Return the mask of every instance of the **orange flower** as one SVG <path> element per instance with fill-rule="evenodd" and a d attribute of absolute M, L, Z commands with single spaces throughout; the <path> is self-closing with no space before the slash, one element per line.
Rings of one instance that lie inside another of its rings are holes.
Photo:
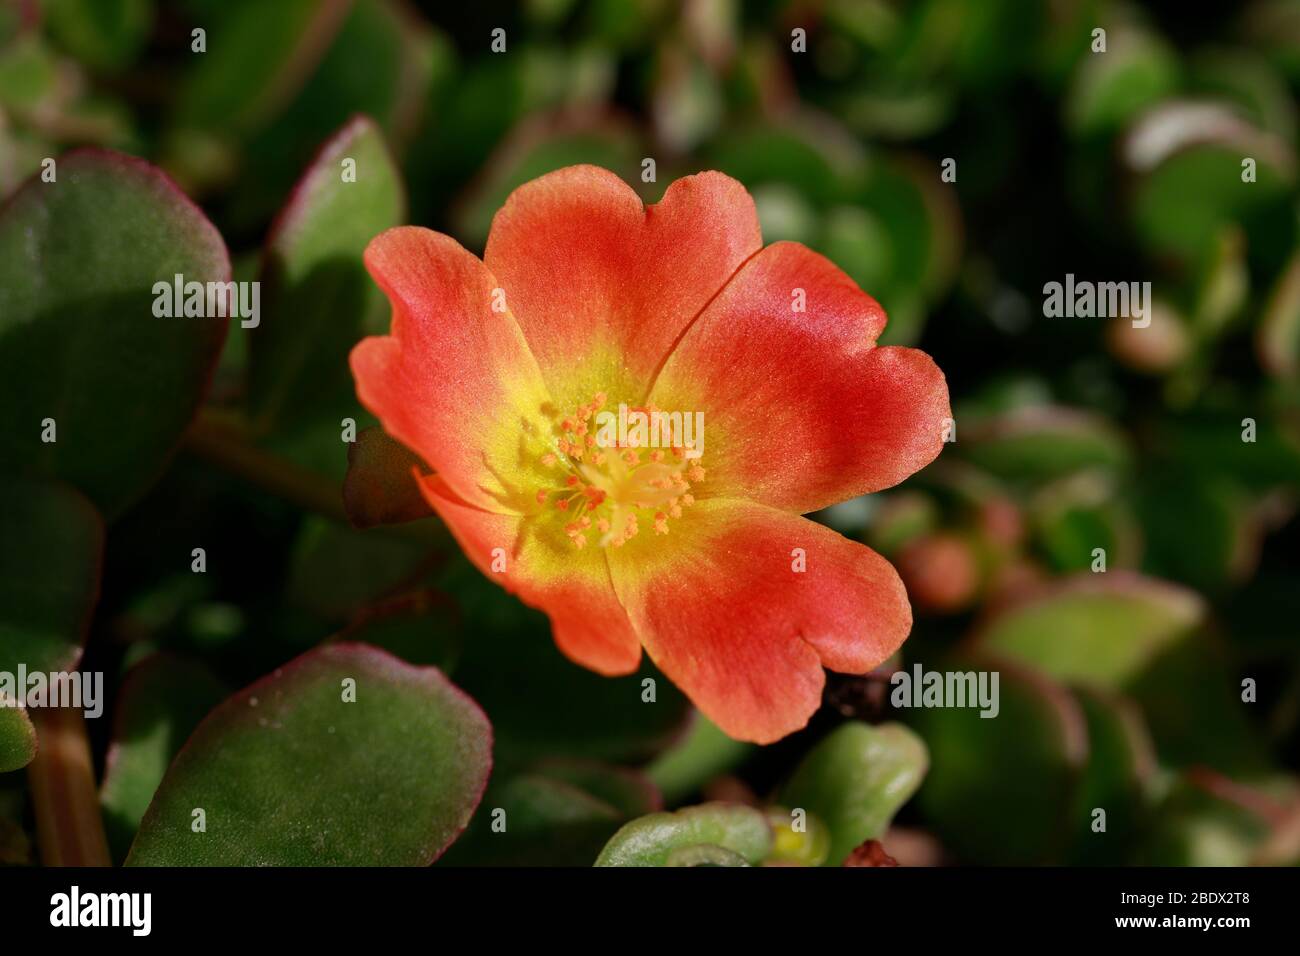
<path fill-rule="evenodd" d="M 714 171 L 677 180 L 652 207 L 606 169 L 580 165 L 548 174 L 517 189 L 496 216 L 482 261 L 448 237 L 416 226 L 391 229 L 371 241 L 365 265 L 393 303 L 392 335 L 359 342 L 350 359 L 360 398 L 393 436 L 424 457 L 437 474 L 420 479 L 422 492 L 478 567 L 551 618 L 555 641 L 569 659 L 605 675 L 635 671 L 642 650 L 732 737 L 768 743 L 802 727 L 820 703 L 824 669 L 864 674 L 895 652 L 911 629 L 911 610 L 899 577 L 883 557 L 800 515 L 895 484 L 936 458 L 949 408 L 944 376 L 925 352 L 874 345 L 887 320 L 881 307 L 829 261 L 797 243 L 762 246 L 755 206 L 742 184 Z M 703 413 L 703 457 L 677 437 L 654 448 L 611 443 L 608 423 L 621 406 L 647 413 Z"/>

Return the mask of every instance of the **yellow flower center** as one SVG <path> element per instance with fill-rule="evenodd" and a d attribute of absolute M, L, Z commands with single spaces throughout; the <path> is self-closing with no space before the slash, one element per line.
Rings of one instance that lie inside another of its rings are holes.
<path fill-rule="evenodd" d="M 700 456 L 693 457 L 683 444 L 664 447 L 637 447 L 634 443 L 608 440 L 606 429 L 597 428 L 596 417 L 606 403 L 605 392 L 598 392 L 589 402 L 578 406 L 570 415 L 553 417 L 554 446 L 539 459 L 545 471 L 555 477 L 554 485 L 537 490 L 535 500 L 571 517 L 563 528 L 575 547 L 584 548 L 592 538 L 601 546 L 620 547 L 640 532 L 643 520 L 657 534 L 668 534 L 670 519 L 676 519 L 695 501 L 690 489 L 706 477 Z M 638 407 L 632 410 L 653 416 L 654 407 Z"/>

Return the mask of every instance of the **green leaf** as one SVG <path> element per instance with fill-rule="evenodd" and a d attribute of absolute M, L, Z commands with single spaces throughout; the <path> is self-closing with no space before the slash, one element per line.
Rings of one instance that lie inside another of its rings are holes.
<path fill-rule="evenodd" d="M 713 844 L 699 844 L 679 848 L 670 852 L 662 865 L 669 867 L 725 867 L 729 868 L 746 867 L 752 865 L 740 854 Z"/>
<path fill-rule="evenodd" d="M 1296 241 L 1296 222 L 1286 200 L 1295 184 L 1296 154 L 1291 144 L 1257 129 L 1227 107 L 1191 103 L 1167 105 L 1146 115 L 1127 136 L 1124 151 L 1128 162 L 1140 175 L 1133 190 L 1132 219 L 1136 235 L 1152 254 L 1202 267 L 1213 258 L 1222 231 L 1236 222 L 1243 227 L 1252 259 L 1286 253 Z M 1254 179 L 1244 179 L 1243 160 L 1254 159 Z"/>
<path fill-rule="evenodd" d="M 611 124 L 556 133 L 544 133 L 526 127 L 508 140 L 487 168 L 482 179 L 461 202 L 456 220 L 456 235 L 468 245 L 481 247 L 486 241 L 493 217 L 514 189 L 549 172 L 578 163 L 588 163 L 623 172 L 624 177 L 630 179 L 638 157 L 634 138 L 625 128 Z"/>
<path fill-rule="evenodd" d="M 1095 549 L 1100 548 L 1105 551 L 1107 571 L 1134 568 L 1139 564 L 1142 541 L 1141 530 L 1128 499 L 1117 492 L 1116 482 L 1102 472 L 1084 471 L 1041 487 L 1029 503 L 1029 517 L 1036 542 L 1054 568 L 1062 573 L 1091 570 L 1096 560 Z"/>
<path fill-rule="evenodd" d="M 1078 137 L 1101 137 L 1116 131 L 1142 110 L 1174 91 L 1178 85 L 1180 69 L 1174 50 L 1158 36 L 1129 28 L 1111 30 L 1107 36 L 1108 46 L 1104 53 L 1084 53 L 1066 98 L 1066 122 L 1071 132 Z"/>
<path fill-rule="evenodd" d="M 766 242 L 791 241 L 807 244 L 815 239 L 819 225 L 818 214 L 804 197 L 792 187 L 779 183 L 760 185 L 749 190 L 754 200 L 762 234 Z"/>
<path fill-rule="evenodd" d="M 690 728 L 683 739 L 659 755 L 647 768 L 647 773 L 669 804 L 674 804 L 698 790 L 711 779 L 733 769 L 758 748 L 753 745 L 730 738 L 701 713 L 693 711 Z"/>
<path fill-rule="evenodd" d="M 221 235 L 163 173 L 142 161 L 109 151 L 79 150 L 58 159 L 56 182 L 29 181 L 0 214 L 0 379 L 6 382 L 8 399 L 0 405 L 0 470 L 60 477 L 82 489 L 110 518 L 141 494 L 159 476 L 203 396 L 226 333 L 226 317 L 155 316 L 155 283 L 171 284 L 177 274 L 187 283 L 227 282 L 231 265 Z"/>
<path fill-rule="evenodd" d="M 242 130 L 264 121 L 297 92 L 341 23 L 349 5 L 348 0 L 282 0 L 276 3 L 234 2 L 215 6 L 195 25 L 206 30 L 205 52 L 191 54 L 193 65 L 177 96 L 177 119 L 182 125 Z"/>
<path fill-rule="evenodd" d="M 411 165 L 425 172 L 410 183 L 414 209 L 444 208 L 453 203 L 461 188 L 484 167 L 492 150 L 518 121 L 536 106 L 526 75 L 526 56 L 507 55 L 472 58 L 456 71 L 455 81 L 438 100 L 438 121 L 427 124 L 422 134 L 412 146 Z"/>
<path fill-rule="evenodd" d="M 359 531 L 324 518 L 305 518 L 289 567 L 288 597 L 294 604 L 331 621 L 342 621 L 369 604 L 422 579 L 430 552 L 428 544 L 413 537 L 400 537 L 376 531 Z"/>
<path fill-rule="evenodd" d="M 415 668 L 363 644 L 335 644 L 311 651 L 225 701 L 202 722 L 168 770 L 143 821 L 126 864 L 135 865 L 426 865 L 438 857 L 464 828 L 483 794 L 491 764 L 491 728 L 476 704 L 434 668 Z M 195 809 L 205 810 L 206 833 L 192 830 Z"/>
<path fill-rule="evenodd" d="M 55 152 L 46 141 L 27 132 L 10 129 L 0 130 L 0 196 L 8 196 L 25 180 L 40 169 L 42 160 Z"/>
<path fill-rule="evenodd" d="M 932 496 L 920 491 L 904 490 L 875 496 L 875 510 L 866 526 L 857 528 L 867 535 L 867 543 L 880 553 L 893 558 L 909 543 L 938 530 L 941 520 L 938 506 Z"/>
<path fill-rule="evenodd" d="M 1171 645 L 1150 665 L 1129 690 L 1142 708 L 1163 765 L 1178 766 L 1210 765 L 1224 772 L 1257 774 L 1273 764 L 1270 743 L 1262 734 L 1251 710 L 1258 705 L 1243 703 L 1240 664 L 1227 646 L 1211 631 L 1203 630 Z"/>
<path fill-rule="evenodd" d="M 1108 569 L 1135 567 L 1140 532 L 1130 511 L 1122 501 L 1114 498 L 1099 502 L 1062 499 L 1042 503 L 1042 510 L 1034 516 L 1036 536 L 1052 566 L 1062 573 L 1089 570 L 1095 560 L 1095 549 L 1100 548 L 1106 552 Z"/>
<path fill-rule="evenodd" d="M 429 588 L 418 587 L 380 600 L 359 610 L 344 628 L 330 639 L 365 643 L 386 651 L 412 664 L 437 667 L 452 677 L 466 641 L 474 638 L 465 634 L 460 626 L 458 610 L 451 596 Z"/>
<path fill-rule="evenodd" d="M 31 27 L 34 16 L 35 10 L 21 7 L 15 4 L 0 6 L 0 46 L 8 46 L 13 40 Z"/>
<path fill-rule="evenodd" d="M 1226 780 L 1213 771 L 1198 769 L 1177 778 L 1153 815 L 1153 824 L 1144 834 L 1137 861 L 1140 866 L 1242 867 L 1258 863 L 1257 855 L 1268 839 L 1270 827 L 1265 818 L 1237 802 L 1231 801 L 1204 783 L 1208 780 Z M 1238 781 L 1228 785 L 1240 791 L 1249 789 Z M 1292 792 L 1285 796 L 1294 801 L 1294 783 L 1290 783 Z"/>
<path fill-rule="evenodd" d="M 590 866 L 611 836 L 628 820 L 659 810 L 663 802 L 652 784 L 639 772 L 592 762 L 548 761 L 501 783 L 493 782 L 468 832 L 442 860 L 446 865 L 500 865 Z"/>
<path fill-rule="evenodd" d="M 361 431 L 348 449 L 348 468 L 343 487 L 343 503 L 349 519 L 355 528 L 362 529 L 380 525 L 402 523 L 430 516 L 434 511 L 420 492 L 412 471 L 418 469 L 422 475 L 432 471 L 419 457 L 378 427 L 371 427 Z"/>
<path fill-rule="evenodd" d="M 71 54 L 92 67 L 115 69 L 128 65 L 148 39 L 155 13 L 153 0 L 46 0 L 43 9 L 48 31 Z"/>
<path fill-rule="evenodd" d="M 422 122 L 437 150 L 446 151 L 455 141 L 443 136 L 440 124 L 425 122 L 436 87 L 448 79 L 454 54 L 448 41 L 405 3 L 394 0 L 350 0 L 342 22 L 296 95 L 284 107 L 265 114 L 275 122 L 259 122 L 244 151 L 247 167 L 229 215 L 241 227 L 256 228 L 282 201 L 286 191 L 312 157 L 311 144 L 320 143 L 358 114 L 368 116 L 380 126 L 388 143 L 400 157 Z M 421 171 L 416 181 L 433 176 L 424 163 L 412 162 L 409 168 Z"/>
<path fill-rule="evenodd" d="M 1145 570 L 1184 583 L 1209 594 L 1223 591 L 1228 584 L 1250 577 L 1258 556 L 1255 549 L 1262 532 L 1258 527 L 1258 500 L 1251 497 L 1232 479 L 1208 473 L 1212 465 L 1189 472 L 1172 469 L 1149 469 L 1143 477 L 1143 486 L 1137 500 L 1146 541 Z M 1174 478 L 1177 483 L 1171 485 L 1167 479 Z"/>
<path fill-rule="evenodd" d="M 1242 40 L 1265 62 L 1280 70 L 1293 82 L 1300 81 L 1300 10 L 1289 0 L 1264 0 L 1247 9 L 1240 22 Z"/>
<path fill-rule="evenodd" d="M 923 740 L 901 724 L 891 723 L 874 727 L 854 720 L 831 732 L 805 757 L 781 792 L 780 803 L 791 808 L 801 808 L 818 817 L 831 830 L 831 847 L 825 865 L 838 866 L 864 841 L 881 837 L 896 811 L 915 793 L 925 775 L 929 756 Z"/>
<path fill-rule="evenodd" d="M 1206 478 L 1223 476 L 1261 496 L 1277 486 L 1300 483 L 1300 424 L 1292 420 L 1285 393 L 1266 404 L 1243 400 L 1178 416 L 1166 416 L 1151 441 L 1170 461 L 1169 471 L 1145 468 L 1143 479 L 1152 487 L 1176 481 L 1180 494 L 1167 496 L 1176 499 L 1182 497 L 1183 486 L 1192 473 L 1201 474 Z"/>
<path fill-rule="evenodd" d="M 843 205 L 830 207 L 822 217 L 823 234 L 817 245 L 820 252 L 832 260 L 862 288 L 880 296 L 888 288 L 896 269 L 895 252 L 889 230 L 876 214 L 864 207 Z"/>
<path fill-rule="evenodd" d="M 797 118 L 783 125 L 754 125 L 732 131 L 713 146 L 709 155 L 708 168 L 717 169 L 739 180 L 752 191 L 765 186 L 788 186 L 796 196 L 820 205 L 843 200 L 851 189 L 860 184 L 865 171 L 865 159 L 861 149 L 850 135 L 828 136 L 815 120 Z"/>
<path fill-rule="evenodd" d="M 989 419 L 971 422 L 960 436 L 966 454 L 974 463 L 1001 478 L 1017 481 L 1040 481 L 1063 476 L 1088 468 L 1096 468 L 1111 472 L 1123 470 L 1129 463 L 1130 453 L 1125 437 L 1106 420 L 1070 408 L 1043 406 L 1015 410 Z"/>
<path fill-rule="evenodd" d="M 1278 276 L 1260 316 L 1255 339 L 1256 351 L 1264 368 L 1272 375 L 1294 381 L 1300 379 L 1300 251 L 1292 256 L 1283 272 Z"/>
<path fill-rule="evenodd" d="M 268 138 L 255 141 L 253 148 L 298 140 L 306 130 L 322 136 L 350 115 L 360 113 L 375 118 L 391 142 L 400 146 L 409 139 L 415 124 L 422 120 L 434 85 L 450 77 L 454 49 L 449 40 L 424 17 L 397 0 L 352 0 L 348 14 L 332 45 L 300 95 L 285 112 L 284 123 L 267 130 Z"/>
<path fill-rule="evenodd" d="M 919 88 L 888 80 L 868 87 L 855 87 L 847 95 L 835 97 L 834 111 L 855 131 L 868 140 L 884 139 L 897 140 L 925 138 L 941 129 L 953 116 L 955 104 L 951 90 L 937 87 Z"/>
<path fill-rule="evenodd" d="M 250 356 L 250 412 L 261 431 L 279 424 L 325 414 L 354 415 L 358 414 L 347 358 L 356 341 L 366 333 L 379 331 L 387 311 L 384 298 L 365 271 L 361 255 L 372 238 L 405 219 L 405 203 L 400 175 L 377 126 L 369 118 L 356 117 L 327 142 L 299 182 L 271 232 L 262 276 L 265 301 L 263 326 L 253 331 Z"/>
<path fill-rule="evenodd" d="M 934 171 L 913 161 L 892 161 L 876 163 L 858 199 L 879 220 L 890 243 L 892 254 L 888 286 L 877 291 L 867 288 L 891 314 L 909 297 L 918 296 L 927 301 L 939 295 L 946 289 L 959 263 L 962 226 L 959 209 L 952 196 L 951 187 L 941 184 Z M 888 325 L 883 340 L 890 345 Z"/>
<path fill-rule="evenodd" d="M 0 672 L 15 673 L 21 663 L 31 673 L 74 669 L 81 657 L 83 640 L 99 591 L 104 530 L 98 513 L 81 495 L 61 484 L 0 477 L 0 624 Z"/>
<path fill-rule="evenodd" d="M 1075 802 L 1075 842 L 1069 861 L 1076 864 L 1122 864 L 1145 823 L 1146 800 L 1156 772 L 1154 747 L 1140 711 L 1131 700 L 1092 688 L 1077 688 L 1074 695 L 1086 720 L 1089 748 L 1088 761 Z M 1099 809 L 1105 811 L 1104 830 L 1094 830 L 1094 812 Z"/>
<path fill-rule="evenodd" d="M 987 623 L 973 640 L 980 650 L 1033 667 L 1054 679 L 1097 684 L 1102 687 L 1119 688 L 1134 680 L 1166 648 L 1190 634 L 1203 620 L 1206 612 L 1203 600 L 1195 593 L 1167 583 L 1125 572 L 1109 572 L 1102 574 L 1086 573 L 1056 582 L 1050 589 L 1003 611 Z"/>
<path fill-rule="evenodd" d="M 464 653 L 456 669 L 456 681 L 479 702 L 491 719 L 496 734 L 498 762 L 511 765 L 530 764 L 543 757 L 565 757 L 617 762 L 644 760 L 664 749 L 680 736 L 691 709 L 688 700 L 646 659 L 635 674 L 614 678 L 602 676 L 573 663 L 556 648 L 547 616 L 522 604 L 463 559 L 452 563 L 438 583 L 441 590 L 455 595 L 463 612 Z M 649 696 L 647 680 L 653 680 L 654 701 Z"/>
<path fill-rule="evenodd" d="M 592 761 L 574 760 L 549 760 L 538 763 L 536 770 L 552 779 L 580 788 L 615 808 L 622 817 L 629 819 L 661 810 L 663 805 L 662 796 L 650 778 L 642 772 Z"/>
<path fill-rule="evenodd" d="M 988 90 L 1010 82 L 1027 69 L 1043 43 L 1044 27 L 1057 16 L 1065 16 L 1063 12 L 1036 6 L 1027 7 L 1016 0 L 969 0 L 956 6 L 961 16 L 959 31 L 949 27 L 935 29 L 929 40 L 937 45 L 952 45 L 945 58 L 951 61 L 950 69 L 963 85 L 978 90 Z M 954 7 L 942 3 L 928 6 L 929 17 L 946 20 L 952 16 Z M 932 55 L 939 51 L 927 50 Z"/>
<path fill-rule="evenodd" d="M 24 112 L 50 106 L 57 101 L 59 85 L 59 58 L 43 41 L 39 33 L 29 32 L 18 37 L 6 47 L 0 59 L 0 106 Z"/>
<path fill-rule="evenodd" d="M 759 864 L 772 850 L 772 833 L 763 812 L 744 805 L 719 803 L 709 803 L 669 813 L 650 814 L 625 825 L 611 838 L 596 861 L 595 866 L 668 866 L 675 851 L 702 846 L 719 847 L 737 855 L 750 865 Z M 682 865 L 682 857 L 676 857 L 671 865 Z"/>
<path fill-rule="evenodd" d="M 226 697 L 228 690 L 203 664 L 165 654 L 156 654 L 135 665 L 125 676 L 118 691 L 112 736 L 99 795 L 108 838 L 116 860 L 123 859 L 169 764 L 202 718 Z"/>
<path fill-rule="evenodd" d="M 37 752 L 37 737 L 35 729 L 22 706 L 0 692 L 0 773 L 10 772 L 24 767 L 33 760 Z"/>
<path fill-rule="evenodd" d="M 1293 140 L 1296 130 L 1296 105 L 1283 77 L 1268 64 L 1257 49 L 1238 48 L 1200 51 L 1194 56 L 1191 81 L 1196 90 L 1220 98 L 1226 98 L 1260 128 L 1273 132 L 1288 141 Z"/>
<path fill-rule="evenodd" d="M 1033 865 L 1055 858 L 1073 831 L 1073 802 L 1079 775 L 1087 758 L 1086 724 L 1077 702 L 1058 684 L 994 658 L 970 656 L 945 662 L 943 671 L 987 670 L 999 673 L 999 710 L 996 717 L 984 718 L 976 708 L 939 707 L 916 710 L 915 727 L 930 749 L 930 770 L 916 798 L 929 824 L 945 844 L 966 859 L 988 865 Z"/>
<path fill-rule="evenodd" d="M 538 774 L 524 774 L 513 777 L 504 785 L 489 792 L 483 806 L 492 816 L 481 822 L 473 838 L 467 837 L 447 856 L 447 865 L 510 866 L 589 866 L 604 844 L 626 818 L 605 802 L 576 786 Z M 491 829 L 492 818 L 504 822 L 505 830 L 495 832 Z"/>

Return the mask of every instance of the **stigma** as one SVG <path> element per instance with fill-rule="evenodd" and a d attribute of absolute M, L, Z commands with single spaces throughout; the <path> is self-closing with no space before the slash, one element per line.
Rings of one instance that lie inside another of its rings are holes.
<path fill-rule="evenodd" d="M 649 448 L 601 440 L 593 419 L 606 404 L 607 394 L 600 392 L 568 414 L 553 417 L 554 444 L 540 457 L 540 465 L 553 480 L 536 491 L 536 503 L 566 516 L 564 531 L 575 548 L 582 549 L 592 542 L 601 547 L 621 547 L 644 530 L 659 536 L 669 534 L 670 521 L 681 518 L 684 510 L 694 503 L 693 487 L 705 479 L 706 471 L 699 457 L 682 445 Z M 650 415 L 654 407 L 639 409 Z"/>

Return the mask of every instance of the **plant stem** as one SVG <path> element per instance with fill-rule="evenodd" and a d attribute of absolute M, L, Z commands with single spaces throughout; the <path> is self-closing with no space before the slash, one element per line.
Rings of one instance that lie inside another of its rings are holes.
<path fill-rule="evenodd" d="M 278 497 L 349 527 L 351 523 L 343 505 L 342 490 L 337 484 L 312 471 L 257 446 L 241 422 L 202 410 L 185 434 L 185 447 L 192 453 Z M 421 540 L 436 545 L 444 545 L 451 539 L 440 521 L 419 520 L 405 523 L 381 526 L 373 529 L 380 533 Z"/>
<path fill-rule="evenodd" d="M 347 525 L 348 519 L 343 507 L 341 489 L 308 470 L 257 447 L 238 426 L 201 412 L 186 433 L 185 443 L 188 450 L 205 459 L 279 497 Z"/>
<path fill-rule="evenodd" d="M 110 866 L 111 862 L 99 802 L 90 748 L 82 712 L 74 708 L 32 708 L 28 712 L 37 730 L 39 750 L 28 769 L 36 819 L 38 840 L 42 861 L 47 866 Z"/>

